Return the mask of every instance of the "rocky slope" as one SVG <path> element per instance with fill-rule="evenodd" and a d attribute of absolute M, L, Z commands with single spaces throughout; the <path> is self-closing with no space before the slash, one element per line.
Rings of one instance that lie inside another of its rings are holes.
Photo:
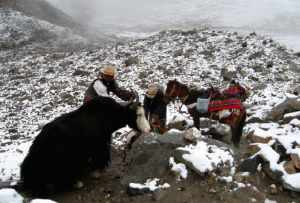
<path fill-rule="evenodd" d="M 75 22 L 72 18 L 61 11 L 54 7 L 46 1 L 42 0 L 29 0 L 25 1 L 17 0 L 2 0 L 0 4 L 0 7 L 6 8 L 10 8 L 21 12 L 28 16 L 34 17 L 39 19 L 42 20 L 50 22 L 50 23 L 65 27 L 74 28 L 78 27 L 80 25 L 79 24 Z"/>
<path fill-rule="evenodd" d="M 67 29 L 23 15 L 10 9 L 0 9 L 0 31 L 4 45 L 13 41 L 14 46 L 4 46 L 0 51 L 0 134 L 1 140 L 0 167 L 0 180 L 18 180 L 19 174 L 18 165 L 26 153 L 31 142 L 37 134 L 43 124 L 64 112 L 68 112 L 81 105 L 85 89 L 98 73 L 100 67 L 105 64 L 115 64 L 118 68 L 120 85 L 137 90 L 142 97 L 148 83 L 160 83 L 164 86 L 170 79 L 175 78 L 189 85 L 205 87 L 210 83 L 221 88 L 226 86 L 229 80 L 233 78 L 248 86 L 251 90 L 250 98 L 246 101 L 248 108 L 248 117 L 245 135 L 256 129 L 278 129 L 276 136 L 297 135 L 300 131 L 298 126 L 283 119 L 285 114 L 299 111 L 299 109 L 284 107 L 282 111 L 272 114 L 279 103 L 288 98 L 300 98 L 296 95 L 299 88 L 300 76 L 299 58 L 291 51 L 271 39 L 251 33 L 247 35 L 239 35 L 238 33 L 205 29 L 163 31 L 147 38 L 109 45 L 105 47 L 76 49 L 59 51 L 50 47 L 62 44 L 61 38 L 76 47 L 86 40 L 68 33 Z M 227 181 L 218 181 L 225 174 L 219 173 L 201 176 L 189 169 L 188 179 L 178 182 L 168 167 L 168 161 L 175 148 L 186 145 L 180 141 L 174 145 L 177 138 L 173 132 L 167 142 L 161 141 L 156 144 L 157 140 L 149 141 L 142 139 L 128 156 L 128 163 L 123 163 L 119 150 L 114 153 L 112 167 L 97 181 L 89 180 L 85 189 L 51 197 L 61 202 L 136 202 L 149 201 L 153 198 L 162 202 L 198 202 L 202 200 L 214 202 L 264 202 L 268 199 L 273 199 L 279 202 L 294 201 L 297 194 L 290 195 L 280 184 L 264 176 L 262 172 L 252 176 L 244 176 L 239 173 L 226 174 Z M 170 184 L 170 188 L 158 193 L 130 198 L 126 192 L 129 180 L 135 173 L 138 183 L 144 183 L 148 177 L 161 179 Z M 120 149 L 125 143 L 127 128 L 115 134 L 113 142 L 116 149 Z M 190 120 L 188 114 L 178 114 L 176 105 L 170 105 L 168 111 L 168 121 L 174 120 L 174 116 Z M 243 156 L 248 143 L 244 137 L 242 148 L 233 152 L 236 165 Z M 269 192 L 272 184 L 276 185 L 277 193 Z M 45 38 L 39 38 L 40 33 L 46 33 Z M 293 118 L 299 121 L 299 115 L 295 114 Z M 142 167 L 147 172 L 141 172 Z M 294 174 L 298 174 L 297 169 Z"/>

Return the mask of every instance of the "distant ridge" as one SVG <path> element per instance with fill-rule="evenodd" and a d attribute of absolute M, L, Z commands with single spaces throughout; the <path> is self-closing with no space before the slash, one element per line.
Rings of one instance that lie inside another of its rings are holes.
<path fill-rule="evenodd" d="M 80 24 L 74 21 L 70 16 L 66 14 L 62 11 L 56 8 L 47 2 L 43 0 L 1 0 L 0 3 L 0 7 L 6 7 L 13 8 L 13 9 L 24 13 L 25 15 L 34 17 L 43 20 L 50 22 L 50 23 L 65 27 L 68 27 L 77 30 L 75 29 L 80 29 Z"/>
<path fill-rule="evenodd" d="M 82 23 L 80 23 L 75 20 L 70 16 L 59 9 L 53 6 L 45 0 L 0 0 L 0 8 L 9 8 L 20 12 L 27 16 L 46 21 L 52 24 L 71 29 L 74 33 L 88 39 L 91 43 L 102 44 L 114 42 L 116 37 L 112 36 L 105 35 L 97 30 L 90 29 L 89 27 Z"/>

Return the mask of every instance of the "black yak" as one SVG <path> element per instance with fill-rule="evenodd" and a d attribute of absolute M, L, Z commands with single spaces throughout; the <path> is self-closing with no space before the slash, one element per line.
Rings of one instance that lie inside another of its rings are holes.
<path fill-rule="evenodd" d="M 21 182 L 23 188 L 37 194 L 47 193 L 51 189 L 52 192 L 69 188 L 88 170 L 102 169 L 109 165 L 110 161 L 111 143 L 111 134 L 118 129 L 128 125 L 132 128 L 141 132 L 148 132 L 150 129 L 149 124 L 146 120 L 143 108 L 138 102 L 133 102 L 126 105 L 121 105 L 114 100 L 108 97 L 98 97 L 83 105 L 78 109 L 69 113 L 64 114 L 45 125 L 33 142 L 26 157 L 21 165 Z"/>

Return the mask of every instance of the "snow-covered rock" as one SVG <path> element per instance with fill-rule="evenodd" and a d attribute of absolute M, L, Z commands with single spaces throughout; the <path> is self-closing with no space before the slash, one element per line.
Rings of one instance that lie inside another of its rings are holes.
<path fill-rule="evenodd" d="M 176 158 L 183 162 L 189 167 L 201 175 L 214 171 L 221 168 L 225 170 L 226 168 L 230 168 L 234 166 L 234 159 L 231 150 L 224 148 L 220 148 L 215 145 L 210 145 L 203 141 L 199 141 L 194 145 L 190 145 L 183 147 L 177 148 L 177 152 Z"/>
<path fill-rule="evenodd" d="M 50 23 L 46 21 L 40 20 L 33 17 L 29 17 L 22 13 L 11 9 L 5 8 L 0 8 L 0 33 L 1 37 L 0 42 L 0 49 L 8 49 L 15 48 L 34 43 L 40 47 L 44 46 L 53 47 L 57 46 L 58 47 L 69 46 L 71 47 L 75 45 L 82 46 L 87 44 L 87 40 L 80 36 L 73 33 L 71 29 L 58 26 Z"/>
<path fill-rule="evenodd" d="M 23 203 L 24 198 L 18 193 L 13 189 L 7 188 L 3 188 L 5 189 L 0 189 L 0 203 Z"/>

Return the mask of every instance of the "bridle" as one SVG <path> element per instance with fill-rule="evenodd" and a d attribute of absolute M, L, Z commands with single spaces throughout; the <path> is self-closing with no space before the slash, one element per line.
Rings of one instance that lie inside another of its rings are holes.
<path fill-rule="evenodd" d="M 175 80 L 174 83 L 172 80 L 172 84 L 170 92 L 168 94 L 168 91 L 166 91 L 165 95 L 170 98 L 174 98 L 178 96 L 176 93 L 178 92 L 176 92 L 177 88 L 177 84 Z"/>
<path fill-rule="evenodd" d="M 175 99 L 177 96 L 181 101 L 182 103 L 186 103 L 184 102 L 188 99 L 189 95 L 187 87 L 184 85 L 175 80 L 176 81 L 171 81 L 172 83 L 171 89 L 168 93 L 168 91 L 166 91 L 166 96 L 170 98 Z M 187 94 L 182 95 L 184 92 L 185 89 Z"/>

